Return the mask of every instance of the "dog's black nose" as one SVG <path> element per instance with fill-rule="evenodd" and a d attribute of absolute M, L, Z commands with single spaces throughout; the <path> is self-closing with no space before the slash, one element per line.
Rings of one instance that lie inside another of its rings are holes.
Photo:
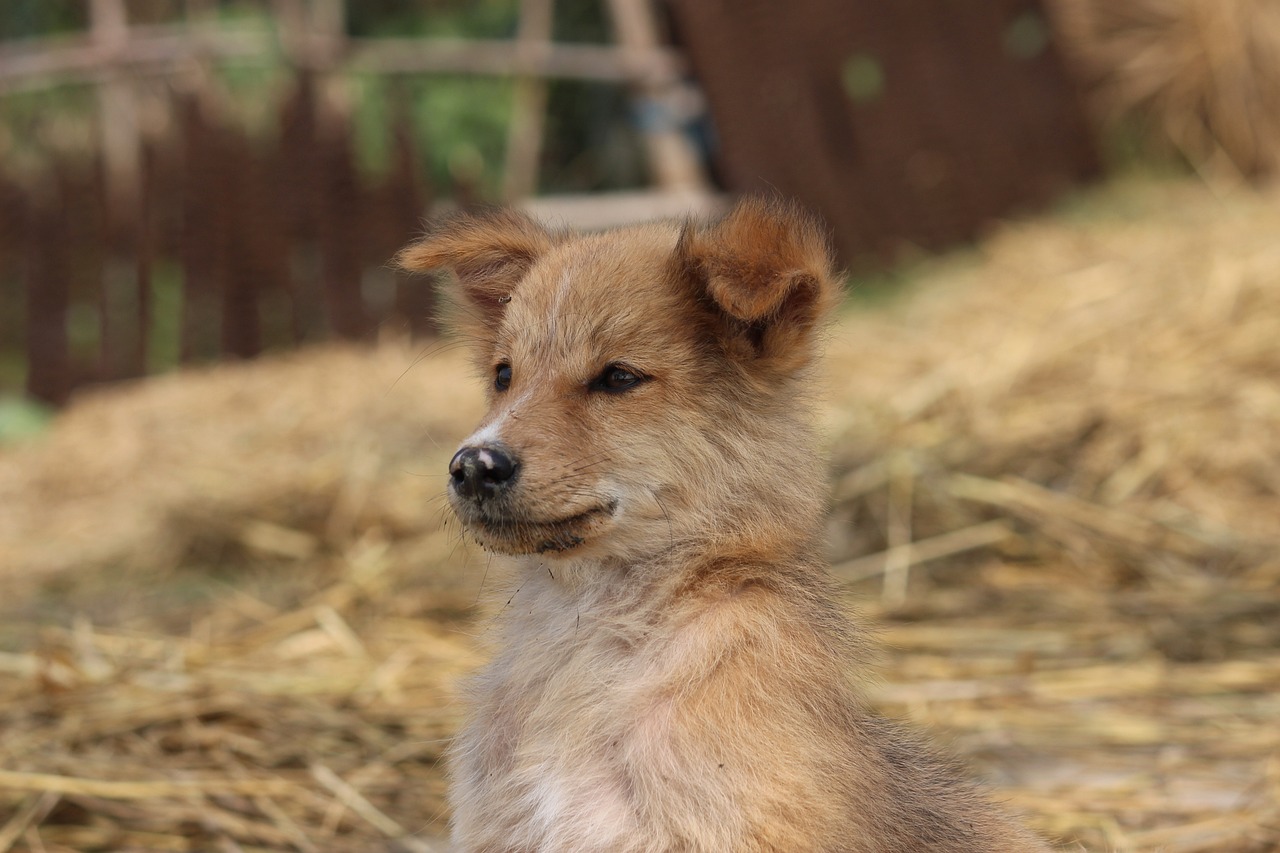
<path fill-rule="evenodd" d="M 519 466 L 517 461 L 505 450 L 495 445 L 464 447 L 455 454 L 449 466 L 453 487 L 459 495 L 469 498 L 483 500 L 497 495 L 514 478 Z"/>

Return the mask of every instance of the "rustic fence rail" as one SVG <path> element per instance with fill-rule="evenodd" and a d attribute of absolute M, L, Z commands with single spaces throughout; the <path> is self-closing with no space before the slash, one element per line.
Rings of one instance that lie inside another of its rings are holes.
<path fill-rule="evenodd" d="M 383 74 L 457 74 L 530 77 L 624 83 L 640 80 L 668 80 L 686 71 L 687 65 L 677 52 L 658 46 L 639 50 L 606 45 L 538 43 L 530 46 L 511 40 L 424 38 L 336 38 L 311 34 L 294 36 L 288 50 L 293 61 L 309 68 L 330 68 L 339 63 L 347 71 Z M 274 62 L 283 51 L 281 41 L 270 31 L 256 29 L 200 31 L 179 24 L 132 28 L 125 42 L 108 45 L 90 36 L 34 41 L 0 47 L 0 93 L 38 90 L 71 82 L 96 83 L 106 69 L 122 69 L 138 74 L 162 74 L 187 61 Z"/>

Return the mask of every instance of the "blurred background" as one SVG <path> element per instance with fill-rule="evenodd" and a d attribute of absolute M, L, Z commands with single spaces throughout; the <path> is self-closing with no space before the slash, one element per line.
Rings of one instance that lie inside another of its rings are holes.
<path fill-rule="evenodd" d="M 804 7 L 612 0 L 409 2 L 154 0 L 13 0 L 0 12 L 0 392 L 60 405 L 76 387 L 327 338 L 368 339 L 380 333 L 421 335 L 431 330 L 430 289 L 399 278 L 386 261 L 433 213 L 450 206 L 534 200 L 535 210 L 574 226 L 714 209 L 725 192 L 774 191 L 797 198 L 824 216 L 846 263 L 865 270 L 972 239 L 999 216 L 1037 209 L 1109 168 L 1149 157 L 1256 180 L 1277 168 L 1277 47 L 1273 4 L 1257 2 L 994 0 L 966 8 L 943 4 L 870 4 L 807 0 Z"/>
<path fill-rule="evenodd" d="M 1280 850 L 1280 290 L 1280 2 L 1272 0 L 379 0 L 8 0 L 0 5 L 0 585 L 0 851 L 265 850 L 439 850 L 448 820 L 441 752 L 458 721 L 457 682 L 484 659 L 484 607 L 516 601 L 484 554 L 459 538 L 441 498 L 446 460 L 481 410 L 465 358 L 436 329 L 431 280 L 401 275 L 388 261 L 434 218 L 471 205 L 516 204 L 552 224 L 594 229 L 661 216 L 713 215 L 745 191 L 791 196 L 823 216 L 849 278 L 850 298 L 832 330 L 821 422 L 834 463 L 830 556 L 849 599 L 885 627 L 886 667 L 869 694 L 879 708 L 935 730 L 1024 817 L 1067 849 L 1225 853 Z"/>

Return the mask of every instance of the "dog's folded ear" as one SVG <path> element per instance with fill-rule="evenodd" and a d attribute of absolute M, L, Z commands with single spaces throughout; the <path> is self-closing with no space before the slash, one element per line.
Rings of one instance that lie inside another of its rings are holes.
<path fill-rule="evenodd" d="M 677 247 L 677 258 L 694 284 L 722 316 L 725 341 L 730 353 L 754 358 L 780 372 L 792 372 L 813 360 L 815 333 L 840 296 L 840 289 L 827 240 L 818 222 L 795 206 L 775 199 L 745 198 L 719 223 L 711 226 L 686 225 Z"/>
<path fill-rule="evenodd" d="M 510 209 L 495 209 L 477 213 L 462 213 L 446 220 L 432 229 L 420 240 L 407 246 L 397 255 L 396 262 L 404 270 L 424 272 L 436 269 L 451 269 L 457 276 L 456 286 L 449 294 L 462 314 L 461 321 L 476 320 L 487 326 L 496 325 L 508 296 L 536 260 L 553 246 L 555 237 L 528 216 Z"/>

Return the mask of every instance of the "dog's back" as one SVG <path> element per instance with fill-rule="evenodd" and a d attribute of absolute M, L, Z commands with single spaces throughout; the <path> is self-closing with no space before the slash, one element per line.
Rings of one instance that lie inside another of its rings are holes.
<path fill-rule="evenodd" d="M 498 617 L 495 658 L 473 683 L 471 718 L 454 745 L 454 838 L 459 851 L 1035 851 L 1044 846 L 1006 820 L 955 772 L 868 711 L 855 680 L 864 655 L 860 637 L 838 604 L 820 559 L 825 488 L 806 405 L 807 381 L 821 324 L 839 295 L 823 238 L 813 223 L 788 208 L 748 200 L 716 227 L 654 225 L 579 237 L 555 235 L 512 213 L 458 219 L 403 252 L 408 268 L 452 267 L 457 273 L 456 316 L 490 388 L 490 412 L 452 462 L 451 502 L 464 526 L 487 550 L 516 557 L 514 593 Z"/>

